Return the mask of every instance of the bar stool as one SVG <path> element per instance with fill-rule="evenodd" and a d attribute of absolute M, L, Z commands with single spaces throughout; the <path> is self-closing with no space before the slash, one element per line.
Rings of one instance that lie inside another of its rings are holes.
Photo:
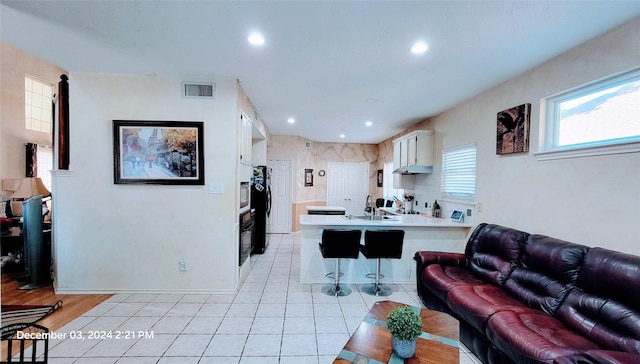
<path fill-rule="evenodd" d="M 331 296 L 348 296 L 353 291 L 348 287 L 341 287 L 339 282 L 340 272 L 340 258 L 357 259 L 359 255 L 360 239 L 362 234 L 361 230 L 342 230 L 324 229 L 322 235 L 322 241 L 319 245 L 323 258 L 335 258 L 335 272 L 326 274 L 327 278 L 333 275 L 334 283 L 325 285 L 322 289 L 322 292 Z"/>
<path fill-rule="evenodd" d="M 404 234 L 404 230 L 365 230 L 365 245 L 360 246 L 360 250 L 367 259 L 377 259 L 376 266 L 376 273 L 367 274 L 367 278 L 375 278 L 375 283 L 371 284 L 367 284 L 363 286 L 362 291 L 367 294 L 377 296 L 388 296 L 394 291 L 388 286 L 380 283 L 380 279 L 385 277 L 380 272 L 380 258 L 400 259 L 402 255 L 402 251 Z"/>

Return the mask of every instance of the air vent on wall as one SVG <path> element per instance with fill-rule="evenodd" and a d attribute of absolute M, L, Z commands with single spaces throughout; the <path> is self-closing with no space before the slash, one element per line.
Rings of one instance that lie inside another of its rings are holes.
<path fill-rule="evenodd" d="M 215 98 L 215 84 L 211 83 L 194 83 L 184 82 L 182 88 L 182 93 L 183 97 L 192 98 Z"/>

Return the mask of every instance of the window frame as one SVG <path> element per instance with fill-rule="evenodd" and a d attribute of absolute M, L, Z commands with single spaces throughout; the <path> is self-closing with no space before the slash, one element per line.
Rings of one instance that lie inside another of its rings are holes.
<path fill-rule="evenodd" d="M 25 73 L 24 75 L 25 85 L 24 93 L 25 97 L 24 103 L 25 111 L 24 126 L 26 130 L 45 133 L 52 133 L 53 127 L 53 106 L 52 104 L 55 93 L 55 86 L 33 75 Z M 33 90 L 27 90 L 26 84 L 27 80 L 39 83 L 43 87 L 45 86 L 50 87 L 51 91 L 47 101 L 47 97 L 41 93 L 35 92 Z M 47 121 L 41 117 L 39 118 L 28 117 L 27 108 L 35 108 L 41 109 L 41 113 L 47 114 Z M 33 103 L 33 96 L 43 97 L 39 106 Z M 34 120 L 38 122 L 40 127 L 35 129 L 33 126 L 33 122 Z M 42 130 L 42 124 L 48 124 L 48 130 Z M 47 106 L 46 108 L 42 107 L 44 101 Z M 30 97 L 27 93 L 31 93 Z"/>
<path fill-rule="evenodd" d="M 441 198 L 448 200 L 455 200 L 469 202 L 469 201 L 474 202 L 477 190 L 477 143 L 472 143 L 455 147 L 443 149 L 441 153 L 442 157 L 441 184 Z M 448 162 L 447 154 L 454 152 L 461 152 L 473 149 L 474 160 L 473 161 L 473 194 L 463 194 L 447 191 L 445 181 L 447 178 L 447 160 Z"/>
<path fill-rule="evenodd" d="M 559 119 L 560 105 L 564 102 L 631 82 L 640 80 L 640 67 L 630 70 L 615 74 L 541 99 L 541 124 L 539 150 L 535 155 L 538 160 L 544 160 L 625 153 L 640 152 L 640 135 L 579 143 L 562 146 L 558 145 L 560 125 Z"/>

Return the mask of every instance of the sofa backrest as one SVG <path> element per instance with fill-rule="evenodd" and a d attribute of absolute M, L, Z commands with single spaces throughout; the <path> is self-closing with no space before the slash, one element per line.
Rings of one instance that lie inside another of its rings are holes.
<path fill-rule="evenodd" d="M 549 315 L 554 315 L 561 302 L 573 286 L 576 280 L 585 255 L 589 249 L 585 246 L 568 242 L 542 235 L 530 235 L 523 247 L 518 266 L 516 266 L 505 282 L 503 288 L 506 292 L 533 308 L 543 311 Z"/>
<path fill-rule="evenodd" d="M 472 274 L 486 282 L 499 286 L 503 284 L 517 263 L 520 254 L 521 246 L 526 240 L 529 235 L 524 232 L 494 224 L 479 224 L 470 237 L 465 250 L 465 254 L 469 262 L 469 268 Z"/>
<path fill-rule="evenodd" d="M 586 255 L 574 287 L 560 306 L 555 316 L 569 327 L 595 343 L 606 349 L 623 351 L 640 354 L 640 257 L 600 248 L 592 248 Z"/>

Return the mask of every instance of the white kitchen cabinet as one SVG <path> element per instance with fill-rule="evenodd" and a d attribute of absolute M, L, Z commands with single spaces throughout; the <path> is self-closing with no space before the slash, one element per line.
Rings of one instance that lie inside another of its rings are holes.
<path fill-rule="evenodd" d="M 427 130 L 416 130 L 393 141 L 394 145 L 394 171 L 401 170 L 402 173 L 398 172 L 394 173 L 393 178 L 393 187 L 400 189 L 414 189 L 415 183 L 415 178 L 411 171 L 412 167 L 416 166 L 425 167 L 431 167 L 433 164 L 433 131 Z M 425 168 L 418 168 L 420 170 L 424 172 Z"/>
<path fill-rule="evenodd" d="M 240 143 L 241 147 L 240 154 L 240 161 L 242 164 L 251 165 L 252 163 L 252 123 L 250 119 L 243 113 L 241 113 L 241 138 Z"/>
<path fill-rule="evenodd" d="M 394 169 L 415 165 L 424 166 L 433 166 L 433 136 L 434 132 L 429 130 L 417 130 L 393 141 L 394 145 Z"/>

